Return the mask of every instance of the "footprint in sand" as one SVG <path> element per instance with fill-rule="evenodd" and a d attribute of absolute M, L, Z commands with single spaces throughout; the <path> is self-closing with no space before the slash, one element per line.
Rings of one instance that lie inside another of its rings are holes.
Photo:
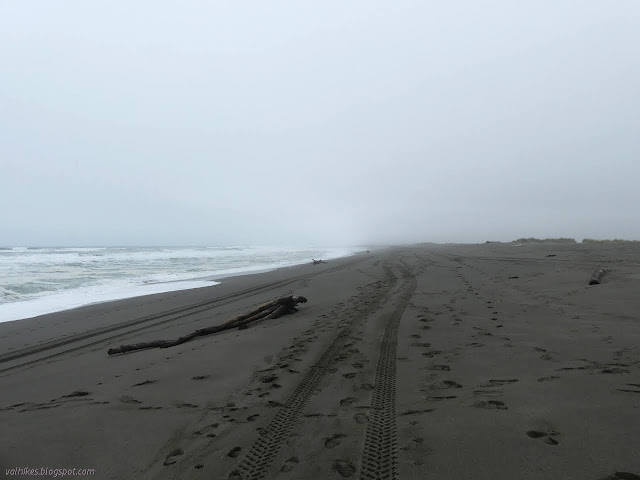
<path fill-rule="evenodd" d="M 400 416 L 405 416 L 414 415 L 431 412 L 435 410 L 434 408 L 427 408 L 429 409 L 425 409 L 417 410 L 413 409 L 407 410 L 401 413 L 400 412 Z"/>
<path fill-rule="evenodd" d="M 494 397 L 499 397 L 503 395 L 503 391 L 501 390 L 493 390 L 477 389 L 479 390 L 474 390 L 473 394 L 477 396 Z"/>
<path fill-rule="evenodd" d="M 478 401 L 473 404 L 473 407 L 478 408 L 497 410 L 506 410 L 509 408 L 502 401 L 494 400 L 490 400 L 486 401 Z"/>
<path fill-rule="evenodd" d="M 445 380 L 444 379 L 443 384 L 447 385 L 447 388 L 462 388 L 462 385 L 454 381 L 449 380 Z"/>
<path fill-rule="evenodd" d="M 625 384 L 626 387 L 632 387 L 630 388 L 620 388 L 616 390 L 627 393 L 636 393 L 640 394 L 640 384 L 636 384 L 628 383 L 630 384 Z"/>
<path fill-rule="evenodd" d="M 538 439 L 543 438 L 545 443 L 549 445 L 553 445 L 554 446 L 560 444 L 554 437 L 560 434 L 554 431 L 547 432 L 531 430 L 526 432 L 527 436 L 534 439 Z"/>
<path fill-rule="evenodd" d="M 351 461 L 347 460 L 336 460 L 333 465 L 333 469 L 337 471 L 338 474 L 343 477 L 350 477 L 354 475 L 356 471 L 354 466 Z"/>
<path fill-rule="evenodd" d="M 239 456 L 242 449 L 241 447 L 235 447 L 227 453 L 227 456 L 233 458 L 235 458 Z"/>
<path fill-rule="evenodd" d="M 217 423 L 213 423 L 213 424 L 208 425 L 201 429 L 194 432 L 192 433 L 195 435 L 201 435 L 207 430 L 215 429 L 221 424 Z M 209 433 L 205 435 L 208 436 L 206 437 L 212 438 L 216 436 L 216 434 L 214 433 Z"/>
<path fill-rule="evenodd" d="M 606 368 L 600 371 L 600 373 L 605 374 L 628 374 L 629 370 L 621 368 L 615 367 L 611 368 Z"/>
<path fill-rule="evenodd" d="M 147 380 L 140 382 L 133 385 L 132 387 L 135 387 L 147 385 L 156 383 L 156 380 Z"/>
<path fill-rule="evenodd" d="M 367 415 L 362 413 L 359 413 L 354 416 L 355 421 L 359 424 L 364 424 L 368 422 L 368 417 Z"/>
<path fill-rule="evenodd" d="M 346 435 L 344 434 L 335 434 L 330 437 L 325 439 L 324 444 L 325 448 L 333 448 L 339 445 L 340 444 L 342 439 L 346 437 Z"/>
<path fill-rule="evenodd" d="M 613 475 L 606 477 L 600 480 L 640 480 L 640 475 L 628 472 L 618 471 L 620 472 L 615 472 Z"/>
<path fill-rule="evenodd" d="M 400 450 L 407 452 L 415 451 L 420 448 L 420 446 L 424 443 L 424 439 L 421 437 L 415 437 L 406 445 L 408 446 L 401 447 Z"/>
<path fill-rule="evenodd" d="M 134 398 L 130 396 L 126 395 L 122 396 L 119 399 L 121 403 L 133 404 L 137 404 L 142 403 L 141 401 Z"/>
<path fill-rule="evenodd" d="M 83 397 L 91 394 L 87 391 L 75 391 L 71 393 L 63 396 L 60 398 L 66 398 Z"/>
<path fill-rule="evenodd" d="M 448 365 L 436 364 L 429 367 L 429 370 L 433 370 L 450 371 L 450 366 Z"/>
<path fill-rule="evenodd" d="M 445 400 L 456 399 L 457 397 L 458 396 L 450 395 L 448 396 L 430 396 L 426 398 L 426 400 L 431 401 L 440 401 Z"/>
<path fill-rule="evenodd" d="M 439 390 L 457 388 L 462 388 L 462 385 L 454 381 L 450 380 L 445 380 L 443 381 L 434 383 L 429 385 L 427 389 L 434 390 Z"/>
<path fill-rule="evenodd" d="M 349 406 L 354 404 L 357 400 L 356 398 L 352 397 L 347 397 L 340 400 L 340 405 L 343 406 Z"/>
<path fill-rule="evenodd" d="M 432 358 L 437 355 L 444 353 L 443 351 L 439 350 L 429 350 L 431 351 L 423 352 L 422 355 L 427 357 Z"/>
<path fill-rule="evenodd" d="M 299 462 L 299 461 L 298 457 L 294 456 L 292 456 L 286 460 L 280 470 L 282 472 L 290 472 Z"/>
<path fill-rule="evenodd" d="M 484 384 L 478 386 L 484 388 L 491 387 L 503 386 L 503 385 L 515 383 L 519 381 L 518 379 L 492 379 L 494 380 L 489 380 L 489 382 Z"/>
<path fill-rule="evenodd" d="M 178 448 L 173 450 L 166 456 L 166 457 L 163 463 L 164 466 L 174 465 L 177 461 L 177 457 L 181 456 L 184 452 L 182 449 Z"/>
<path fill-rule="evenodd" d="M 194 376 L 193 375 L 192 380 L 202 380 L 206 379 L 210 377 L 210 375 L 202 375 L 198 376 Z"/>

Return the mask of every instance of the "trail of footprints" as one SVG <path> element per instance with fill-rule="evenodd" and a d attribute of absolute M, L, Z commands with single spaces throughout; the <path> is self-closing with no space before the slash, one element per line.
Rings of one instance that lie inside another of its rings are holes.
<path fill-rule="evenodd" d="M 434 404 L 433 408 L 407 410 L 399 416 L 409 416 L 425 414 L 436 410 L 438 403 L 459 399 L 459 392 L 464 392 L 464 386 L 451 377 L 451 363 L 447 361 L 449 355 L 459 355 L 462 351 L 461 346 L 446 350 L 432 348 L 432 342 L 423 342 L 421 333 L 416 332 L 409 335 L 411 340 L 410 347 L 422 349 L 421 355 L 428 359 L 443 358 L 445 362 L 439 363 L 428 361 L 427 370 L 431 372 L 428 376 L 428 383 L 420 391 L 425 393 L 425 401 Z M 491 379 L 476 386 L 471 393 L 476 398 L 466 405 L 474 408 L 499 411 L 507 411 L 508 407 L 504 401 L 499 399 L 504 395 L 504 389 L 520 380 L 513 378 Z M 542 441 L 549 445 L 555 446 L 559 444 L 559 433 L 552 428 L 547 431 L 530 430 L 525 433 L 529 438 Z M 428 331 L 434 323 L 443 312 L 431 312 L 428 307 L 421 307 L 422 312 L 416 315 L 418 325 L 426 325 Z M 444 306 L 453 320 L 452 327 L 460 327 L 466 314 L 465 310 L 455 311 L 456 298 L 452 298 Z M 493 301 L 486 301 L 485 305 L 495 329 L 503 328 L 504 324 L 499 321 L 499 313 Z M 461 298 L 465 301 L 470 293 L 479 298 L 479 292 L 475 291 L 468 280 L 459 271 L 457 275 L 467 289 Z M 494 337 L 493 332 L 472 324 L 472 338 Z M 415 449 L 423 440 L 417 437 L 401 449 L 408 451 Z M 480 348 L 486 346 L 482 341 L 466 342 L 463 347 Z M 539 347 L 534 350 L 541 352 L 541 359 L 550 360 L 552 356 L 544 349 Z M 556 380 L 559 376 L 540 377 L 539 382 Z M 511 347 L 509 337 L 495 337 L 505 341 L 504 347 Z M 423 462 L 417 458 L 413 462 L 416 466 Z M 631 385 L 633 389 L 639 385 Z"/>
<path fill-rule="evenodd" d="M 460 348 L 441 350 L 432 347 L 432 342 L 423 342 L 422 331 L 409 334 L 410 342 L 408 346 L 422 350 L 422 354 L 428 361 L 426 368 L 430 373 L 425 387 L 420 390 L 425 394 L 424 400 L 434 406 L 430 408 L 411 409 L 399 413 L 399 416 L 417 417 L 437 410 L 441 402 L 461 400 L 459 392 L 464 396 L 464 386 L 451 377 L 451 363 L 446 361 L 447 355 L 460 355 Z M 489 379 L 477 385 L 472 392 L 474 399 L 468 406 L 476 408 L 504 412 L 508 411 L 508 406 L 501 398 L 509 387 L 519 381 L 515 378 Z M 632 362 L 619 362 L 601 363 L 584 360 L 582 365 L 557 368 L 557 372 L 583 371 L 590 374 L 617 375 L 629 375 Z M 543 429 L 536 428 L 522 432 L 532 441 L 541 442 L 553 448 L 561 443 L 561 434 L 549 424 Z M 437 319 L 441 318 L 442 312 L 430 312 L 429 308 L 421 307 L 422 312 L 416 316 L 418 321 L 416 327 L 422 330 L 430 330 Z M 456 299 L 452 298 L 443 307 L 451 315 L 453 327 L 461 327 L 464 323 L 465 311 L 461 309 L 456 311 Z M 500 314 L 493 301 L 486 301 L 485 305 L 493 328 L 498 329 L 504 328 L 504 322 L 500 322 Z M 474 338 L 492 337 L 505 341 L 503 346 L 508 348 L 512 346 L 509 338 L 494 335 L 489 329 L 473 325 L 471 329 L 475 330 Z M 466 289 L 461 298 L 466 299 L 472 295 L 480 300 L 480 293 L 475 290 L 464 276 L 458 272 L 457 274 Z M 624 383 L 615 391 L 628 395 L 640 394 L 640 383 Z M 640 480 L 640 476 L 629 472 L 617 472 L 601 480 Z M 424 439 L 415 437 L 400 449 L 408 452 L 417 451 Z M 541 360 L 548 361 L 553 359 L 553 353 L 542 347 L 532 347 Z M 537 382 L 550 382 L 560 379 L 559 375 L 552 374 L 537 378 Z M 464 344 L 465 347 L 480 348 L 484 346 L 483 342 L 475 341 Z M 421 455 L 413 458 L 413 465 L 422 465 Z M 628 352 L 617 352 L 616 355 L 620 357 Z M 415 420 L 409 423 L 416 426 L 419 422 Z M 607 337 L 605 341 L 611 344 L 611 338 Z M 445 361 L 434 362 L 438 357 Z M 399 362 L 407 357 L 398 357 Z"/>

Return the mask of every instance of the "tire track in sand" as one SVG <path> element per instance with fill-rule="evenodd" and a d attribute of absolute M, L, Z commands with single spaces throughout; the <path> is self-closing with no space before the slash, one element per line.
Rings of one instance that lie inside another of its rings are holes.
<path fill-rule="evenodd" d="M 409 302 L 415 291 L 417 282 L 415 276 L 405 267 L 401 267 L 401 271 L 406 280 L 398 304 L 388 319 L 380 348 L 380 354 L 377 366 L 370 417 L 366 430 L 360 468 L 360 478 L 364 480 L 394 480 L 398 479 L 397 454 L 396 394 L 396 356 L 398 331 L 400 320 Z"/>
<path fill-rule="evenodd" d="M 247 454 L 229 475 L 229 480 L 258 480 L 265 477 L 304 408 L 330 367 L 345 341 L 351 333 L 351 326 L 358 320 L 366 317 L 388 298 L 393 286 L 397 280 L 389 268 L 385 266 L 385 275 L 388 285 L 366 311 L 360 313 L 349 321 L 347 326 L 343 327 L 318 360 L 311 366 L 285 404 L 278 411 L 261 436 L 257 438 Z"/>

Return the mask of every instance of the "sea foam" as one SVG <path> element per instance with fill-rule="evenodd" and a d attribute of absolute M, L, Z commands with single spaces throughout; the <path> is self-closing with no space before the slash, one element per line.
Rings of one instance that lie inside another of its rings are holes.
<path fill-rule="evenodd" d="M 227 275 L 257 272 L 308 262 L 312 258 L 330 259 L 349 255 L 364 250 L 359 247 L 333 248 L 301 248 L 228 246 L 224 247 L 15 247 L 0 249 L 0 322 L 21 319 L 95 303 L 150 294 L 215 285 L 219 283 L 213 280 Z"/>

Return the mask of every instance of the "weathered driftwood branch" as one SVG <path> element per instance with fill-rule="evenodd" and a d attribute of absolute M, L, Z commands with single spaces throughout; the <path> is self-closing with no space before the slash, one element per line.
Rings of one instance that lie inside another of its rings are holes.
<path fill-rule="evenodd" d="M 326 263 L 326 261 L 320 260 L 322 259 L 316 260 L 317 259 L 312 259 L 313 265 L 324 263 Z"/>
<path fill-rule="evenodd" d="M 111 355 L 152 348 L 167 348 L 182 344 L 201 336 L 205 336 L 234 328 L 242 329 L 247 328 L 250 323 L 264 320 L 277 318 L 283 315 L 293 313 L 297 311 L 296 306 L 299 303 L 307 303 L 307 298 L 300 296 L 296 297 L 292 296 L 286 296 L 264 304 L 246 314 L 238 316 L 226 322 L 221 324 L 199 329 L 187 335 L 171 340 L 159 340 L 128 345 L 123 345 L 119 347 L 109 349 L 107 354 Z"/>
<path fill-rule="evenodd" d="M 596 285 L 600 284 L 603 277 L 605 273 L 605 269 L 601 269 L 597 270 L 593 273 L 589 282 L 589 285 Z"/>

